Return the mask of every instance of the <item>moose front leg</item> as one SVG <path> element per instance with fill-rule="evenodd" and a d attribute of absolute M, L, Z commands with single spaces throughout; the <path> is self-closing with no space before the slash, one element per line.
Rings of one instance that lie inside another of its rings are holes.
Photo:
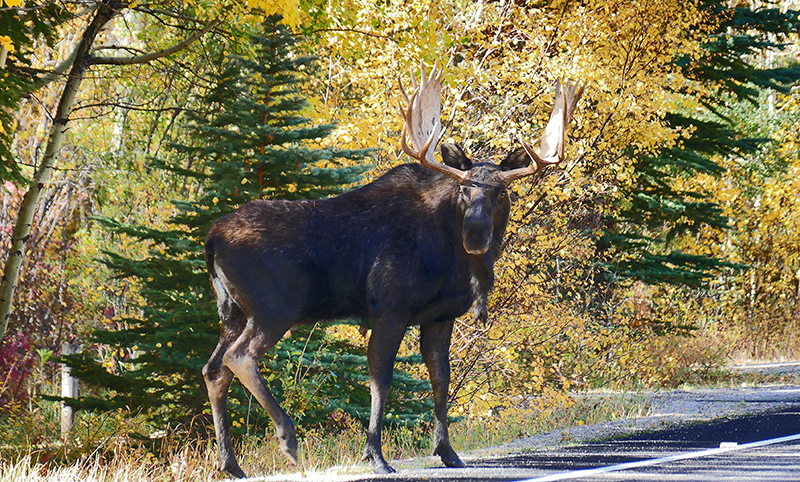
<path fill-rule="evenodd" d="M 433 434 L 433 455 L 439 455 L 444 464 L 449 467 L 466 467 L 450 445 L 447 416 L 448 407 L 447 406 L 450 376 L 449 351 L 454 320 L 443 322 L 434 322 L 426 324 L 420 327 L 420 349 L 429 372 L 434 398 L 434 412 L 435 418 Z"/>
<path fill-rule="evenodd" d="M 393 320 L 389 322 L 383 320 L 379 323 L 374 323 L 368 345 L 368 357 L 370 376 L 371 410 L 365 448 L 362 460 L 369 461 L 372 469 L 375 473 L 382 474 L 394 473 L 395 471 L 385 460 L 382 453 L 382 430 L 384 409 L 392 379 L 395 360 L 406 329 L 406 324 Z"/>

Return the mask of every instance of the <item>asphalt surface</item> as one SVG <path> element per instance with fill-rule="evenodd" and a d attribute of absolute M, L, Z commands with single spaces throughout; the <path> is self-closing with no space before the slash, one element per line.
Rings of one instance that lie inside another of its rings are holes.
<path fill-rule="evenodd" d="M 538 451 L 470 461 L 468 469 L 430 468 L 404 471 L 389 477 L 362 477 L 360 481 L 470 481 L 568 480 L 639 481 L 649 480 L 666 481 L 800 481 L 800 405 L 770 413 L 698 424 L 644 434 L 628 438 L 583 444 L 552 450 Z M 766 441 L 768 445 L 749 447 L 745 444 Z M 795 435 L 796 439 L 780 442 L 771 439 L 790 437 Z"/>
<path fill-rule="evenodd" d="M 518 440 L 502 446 L 461 454 L 468 467 L 459 470 L 442 467 L 437 456 L 389 462 L 400 471 L 389 476 L 376 476 L 365 472 L 366 466 L 332 468 L 323 472 L 285 474 L 249 479 L 253 481 L 328 481 L 332 482 L 369 481 L 458 481 L 513 481 L 542 482 L 559 480 L 594 481 L 800 481 L 800 386 L 787 386 L 675 391 L 651 396 L 652 407 L 648 416 L 618 420 L 594 426 L 583 426 Z"/>

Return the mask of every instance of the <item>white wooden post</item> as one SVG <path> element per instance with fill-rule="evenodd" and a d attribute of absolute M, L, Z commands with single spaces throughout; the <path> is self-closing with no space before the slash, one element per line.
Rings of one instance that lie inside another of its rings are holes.
<path fill-rule="evenodd" d="M 77 398 L 79 395 L 79 380 L 71 375 L 71 368 L 64 363 L 61 368 L 62 372 L 62 389 L 61 396 L 65 398 Z M 74 409 L 62 402 L 61 425 L 61 433 L 62 439 L 67 437 L 72 427 L 74 420 Z M 78 345 L 67 343 L 62 343 L 62 355 L 69 355 L 77 353 L 78 349 Z"/>

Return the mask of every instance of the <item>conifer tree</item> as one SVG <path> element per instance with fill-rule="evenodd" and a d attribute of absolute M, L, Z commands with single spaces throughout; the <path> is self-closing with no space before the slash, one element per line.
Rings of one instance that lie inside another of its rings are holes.
<path fill-rule="evenodd" d="M 597 240 L 598 253 L 605 258 L 606 277 L 637 279 L 650 284 L 666 283 L 679 285 L 700 286 L 722 268 L 735 266 L 720 259 L 688 254 L 671 247 L 671 241 L 680 235 L 694 233 L 704 225 L 727 230 L 727 222 L 719 206 L 710 200 L 706 193 L 677 189 L 671 179 L 703 172 L 717 174 L 723 170 L 714 160 L 715 156 L 753 156 L 767 139 L 750 137 L 741 124 L 723 114 L 725 105 L 745 102 L 755 105 L 760 94 L 767 89 L 785 92 L 800 78 L 800 68 L 796 65 L 772 67 L 756 60 L 769 50 L 778 51 L 786 47 L 779 40 L 782 34 L 798 32 L 800 12 L 765 8 L 729 7 L 725 3 L 703 0 L 700 7 L 712 25 L 703 42 L 703 54 L 700 60 L 676 58 L 676 64 L 688 78 L 712 89 L 715 95 L 704 100 L 704 110 L 691 112 L 677 111 L 668 113 L 665 120 L 674 129 L 693 133 L 682 144 L 662 150 L 654 155 L 641 155 L 637 160 L 637 180 L 624 195 L 626 206 L 606 221 L 605 233 Z"/>
<path fill-rule="evenodd" d="M 297 55 L 290 34 L 274 15 L 263 24 L 263 31 L 237 54 L 227 54 L 213 86 L 201 100 L 202 109 L 187 112 L 189 141 L 172 147 L 182 162 L 155 161 L 161 168 L 196 182 L 201 188 L 195 199 L 176 202 L 177 212 L 172 219 L 173 229 L 161 231 L 142 226 L 124 226 L 110 219 L 103 220 L 114 232 L 135 237 L 152 245 L 149 257 L 140 261 L 108 252 L 105 261 L 119 276 L 138 279 L 145 302 L 141 319 L 127 319 L 128 330 L 94 332 L 94 340 L 128 353 L 127 369 L 116 375 L 102 369 L 90 353 L 69 358 L 77 377 L 106 389 L 106 397 L 84 397 L 75 405 L 85 409 L 111 409 L 124 407 L 144 411 L 161 422 L 186 423 L 205 410 L 208 400 L 201 371 L 219 338 L 219 319 L 203 256 L 204 236 L 214 221 L 251 199 L 300 199 L 333 195 L 358 180 L 365 167 L 341 161 L 362 159 L 369 152 L 308 147 L 310 141 L 328 136 L 333 125 L 313 125 L 302 114 L 308 103 L 299 93 L 304 71 L 312 69 L 313 59 Z M 323 324 L 296 328 L 264 356 L 264 374 L 275 396 L 300 427 L 336 420 L 329 415 L 338 411 L 366 423 L 370 407 L 366 354 L 363 344 L 346 342 L 327 333 Z M 389 406 L 395 423 L 412 424 L 430 417 L 430 402 L 420 402 L 419 392 L 430 390 L 430 384 L 397 369 Z M 231 391 L 233 429 L 247 421 L 257 425 L 266 423 L 266 415 L 259 409 L 249 410 L 251 399 L 237 382 Z M 421 357 L 409 357 L 398 361 L 421 363 Z"/>

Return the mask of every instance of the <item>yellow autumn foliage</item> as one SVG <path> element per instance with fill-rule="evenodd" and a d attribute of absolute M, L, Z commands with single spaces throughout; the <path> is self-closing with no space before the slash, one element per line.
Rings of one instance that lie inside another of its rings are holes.
<path fill-rule="evenodd" d="M 300 4 L 299 0 L 246 0 L 247 7 L 252 10 L 257 9 L 264 12 L 266 15 L 279 14 L 283 15 L 283 21 L 288 25 L 296 28 L 299 22 Z"/>
<path fill-rule="evenodd" d="M 582 81 L 588 85 L 568 132 L 567 161 L 545 173 L 512 185 L 516 195 L 505 252 L 495 267 L 496 285 L 490 304 L 490 321 L 485 327 L 466 318 L 458 321 L 453 343 L 453 392 L 464 414 L 485 414 L 517 396 L 598 385 L 621 386 L 632 382 L 657 385 L 673 380 L 669 366 L 678 371 L 682 360 L 667 360 L 676 339 L 658 341 L 642 302 L 632 302 L 634 286 L 605 300 L 608 311 L 600 316 L 587 308 L 609 293 L 584 291 L 594 275 L 588 263 L 596 253 L 588 235 L 600 230 L 602 217 L 623 186 L 633 181 L 635 155 L 678 143 L 687 132 L 674 132 L 662 121 L 665 113 L 702 95 L 702 86 L 692 85 L 671 62 L 675 57 L 696 58 L 700 53 L 699 35 L 706 22 L 693 1 L 636 2 L 610 1 L 527 3 L 523 2 L 384 2 L 378 8 L 370 1 L 327 2 L 321 12 L 329 22 L 320 26 L 308 20 L 317 33 L 310 48 L 320 59 L 320 73 L 308 93 L 320 93 L 313 105 L 316 119 L 337 122 L 340 128 L 327 142 L 340 147 L 379 147 L 378 171 L 404 161 L 397 142 L 402 125 L 398 104 L 397 72 L 419 73 L 419 63 L 446 65 L 442 108 L 446 142 L 458 142 L 473 160 L 498 160 L 517 145 L 520 135 L 532 142 L 538 138 L 551 110 L 557 81 Z M 678 98 L 672 93 L 679 89 L 692 95 Z M 403 74 L 406 85 L 411 74 Z"/>
<path fill-rule="evenodd" d="M 636 156 L 680 144 L 693 130 L 672 131 L 663 119 L 667 112 L 696 110 L 710 89 L 685 79 L 672 60 L 699 61 L 703 29 L 711 23 L 691 0 L 647 2 L 604 0 L 534 2 L 446 0 L 440 2 L 343 0 L 301 3 L 297 0 L 234 0 L 219 2 L 185 2 L 202 22 L 222 18 L 233 36 L 239 23 L 257 23 L 262 15 L 280 13 L 295 32 L 306 34 L 303 49 L 319 58 L 317 70 L 307 72 L 311 118 L 320 123 L 337 122 L 338 130 L 320 143 L 343 148 L 379 148 L 375 175 L 406 159 L 397 143 L 402 128 L 396 75 L 419 75 L 419 63 L 446 65 L 442 108 L 446 142 L 458 142 L 472 159 L 497 161 L 517 145 L 519 135 L 534 144 L 549 116 L 557 82 L 586 82 L 586 91 L 568 131 L 567 159 L 563 164 L 513 185 L 514 203 L 504 255 L 495 266 L 496 281 L 486 326 L 466 318 L 458 320 L 453 339 L 453 394 L 458 415 L 487 416 L 533 394 L 541 394 L 542 411 L 553 405 L 570 405 L 568 391 L 594 386 L 671 386 L 685 380 L 686 370 L 715 369 L 728 353 L 719 347 L 737 346 L 743 353 L 769 355 L 798 343 L 800 282 L 799 124 L 787 125 L 775 137 L 782 142 L 774 153 L 787 167 L 767 174 L 741 170 L 742 159 L 718 159 L 730 172 L 721 178 L 703 174 L 683 181 L 681 187 L 711 191 L 730 219 L 734 230 L 720 238 L 720 232 L 703 229 L 696 238 L 679 240 L 680 247 L 689 253 L 716 256 L 755 267 L 746 274 L 723 276 L 712 282 L 713 296 L 687 289 L 627 283 L 612 291 L 598 281 L 592 263 L 602 257 L 592 240 L 636 176 Z M 136 215 L 157 223 L 169 217 L 171 207 L 160 202 L 173 196 L 165 179 L 160 192 L 135 186 L 148 184 L 141 179 L 112 180 L 118 188 L 109 203 L 145 205 Z M 105 306 L 119 300 L 123 284 L 100 289 L 90 281 L 105 274 L 96 266 L 68 283 L 69 288 L 86 294 L 86 306 Z M 37 107 L 28 105 L 17 114 L 23 121 L 15 136 L 20 156 L 33 165 L 39 142 Z M 115 121 L 91 125 L 92 134 L 73 144 L 75 150 L 99 155 L 115 151 Z M 159 50 L 183 39 L 183 31 L 153 38 L 131 35 L 131 50 Z M 163 130 L 162 143 L 172 124 L 133 112 L 124 121 L 127 130 Z M 78 232 L 87 259 L 98 257 L 103 248 L 101 236 Z M 700 335 L 692 340 L 675 333 L 663 335 L 664 324 L 679 328 L 690 321 L 700 327 Z M 58 94 L 54 84 L 38 95 L 51 104 Z M 93 182 L 111 184 L 113 172 L 99 172 Z M 125 252 L 146 249 L 125 240 L 117 247 Z M 352 340 L 357 329 L 345 326 L 341 333 Z M 127 19 L 120 17 L 117 34 L 122 37 Z M 66 158 L 61 166 L 69 170 L 79 164 Z M 11 50 L 10 38 L 0 36 L 0 45 Z M 5 6 L 21 6 L 21 0 L 4 0 Z M 73 123 L 72 133 L 90 130 Z M 798 108 L 785 98 L 789 110 Z"/>
<path fill-rule="evenodd" d="M 703 175 L 685 181 L 688 185 L 703 186 L 720 205 L 731 226 L 725 234 L 704 229 L 696 238 L 682 240 L 682 247 L 689 252 L 721 257 L 744 266 L 746 270 L 721 274 L 712 284 L 711 295 L 687 300 L 703 331 L 702 335 L 726 343 L 730 357 L 738 361 L 753 359 L 781 360 L 799 356 L 800 338 L 800 200 L 797 195 L 800 190 L 800 124 L 797 120 L 800 109 L 792 95 L 778 99 L 784 109 L 783 118 L 788 119 L 772 136 L 772 145 L 754 159 L 724 158 L 717 159 L 727 170 L 721 177 Z M 776 123 L 779 113 L 766 111 L 767 121 Z"/>

